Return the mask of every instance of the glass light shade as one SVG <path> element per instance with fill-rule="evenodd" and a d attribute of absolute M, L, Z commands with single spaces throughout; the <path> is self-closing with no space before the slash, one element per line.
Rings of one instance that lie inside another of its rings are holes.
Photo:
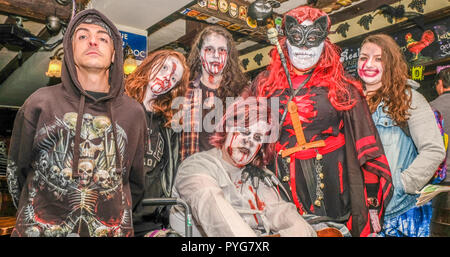
<path fill-rule="evenodd" d="M 129 56 L 129 57 L 126 58 L 124 62 L 124 71 L 125 75 L 128 75 L 132 73 L 137 67 L 137 63 L 135 59 L 135 58 Z"/>
<path fill-rule="evenodd" d="M 53 58 L 55 59 L 51 59 L 49 63 L 48 70 L 46 73 L 46 76 L 51 77 L 61 77 L 61 73 L 62 61 L 57 58 Z"/>

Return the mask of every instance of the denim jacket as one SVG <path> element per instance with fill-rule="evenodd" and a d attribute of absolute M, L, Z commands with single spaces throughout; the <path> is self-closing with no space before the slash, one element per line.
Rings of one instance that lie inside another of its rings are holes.
<path fill-rule="evenodd" d="M 383 110 L 383 102 L 381 102 L 372 116 L 377 129 L 380 136 L 391 171 L 394 188 L 394 193 L 392 198 L 385 211 L 385 219 L 392 218 L 402 214 L 415 206 L 416 198 L 419 196 L 415 193 L 420 190 L 427 184 L 438 167 L 445 157 L 445 151 L 442 139 L 432 110 L 425 98 L 419 93 L 413 89 L 411 107 L 409 111 L 410 116 L 408 122 L 411 137 L 406 135 L 403 131 Z"/>

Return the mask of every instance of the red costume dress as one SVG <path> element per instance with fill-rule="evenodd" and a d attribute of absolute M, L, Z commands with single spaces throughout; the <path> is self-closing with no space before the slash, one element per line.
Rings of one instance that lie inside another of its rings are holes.
<path fill-rule="evenodd" d="M 383 213 L 392 194 L 392 186 L 391 175 L 383 148 L 362 93 L 360 84 L 344 76 L 342 66 L 335 48 L 327 38 L 322 55 L 311 75 L 311 79 L 300 89 L 292 100 L 296 105 L 306 141 L 310 142 L 324 140 L 325 146 L 298 151 L 285 158 L 278 154 L 274 167 L 278 176 L 290 191 L 291 197 L 301 213 L 313 214 L 321 217 L 325 221 L 331 221 L 346 224 L 353 236 L 366 236 L 375 231 L 370 222 L 369 207 L 377 210 L 379 220 L 383 221 Z M 280 118 L 285 110 L 291 94 L 287 80 L 281 65 L 280 57 L 276 51 L 272 51 L 272 61 L 267 70 L 258 76 L 254 82 L 258 96 L 269 97 L 280 97 Z M 281 132 L 276 148 L 277 152 L 297 146 L 297 140 L 289 112 L 286 117 L 281 125 Z M 325 14 L 316 9 L 304 7 L 293 10 L 286 14 L 296 18 L 300 23 L 307 18 L 312 21 Z M 293 88 L 297 89 L 308 75 L 296 75 L 287 57 Z M 286 39 L 282 38 L 280 42 L 286 57 L 287 53 L 285 46 Z"/>

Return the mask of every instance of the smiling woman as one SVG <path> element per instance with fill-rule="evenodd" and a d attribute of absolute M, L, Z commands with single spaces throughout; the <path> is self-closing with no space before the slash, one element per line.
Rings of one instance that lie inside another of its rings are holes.
<path fill-rule="evenodd" d="M 420 206 L 416 206 L 416 192 L 421 190 L 428 182 L 445 157 L 445 150 L 433 111 L 424 97 L 411 86 L 416 83 L 408 80 L 408 68 L 402 52 L 394 39 L 386 34 L 375 34 L 367 37 L 362 43 L 360 56 L 358 62 L 358 73 L 364 84 L 367 101 L 377 130 L 381 140 L 392 175 L 394 190 L 393 196 L 386 208 L 383 227 L 380 234 L 385 236 L 408 237 L 428 237 L 430 232 L 430 223 L 432 212 L 430 203 Z M 410 135 L 405 134 L 406 130 Z"/>

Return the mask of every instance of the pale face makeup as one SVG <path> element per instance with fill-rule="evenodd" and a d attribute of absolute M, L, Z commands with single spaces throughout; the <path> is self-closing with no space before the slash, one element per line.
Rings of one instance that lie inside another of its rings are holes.
<path fill-rule="evenodd" d="M 317 47 L 312 47 L 308 48 L 304 47 L 298 47 L 290 44 L 288 39 L 286 42 L 286 44 L 290 60 L 293 66 L 297 69 L 302 71 L 306 71 L 310 69 L 316 65 L 320 58 L 322 54 L 325 42 L 320 43 Z M 300 24 L 306 26 L 312 25 L 314 23 L 310 20 L 306 20 Z"/>
<path fill-rule="evenodd" d="M 232 128 L 230 132 L 227 133 L 227 137 L 223 146 L 223 152 L 233 165 L 240 168 L 250 163 L 255 157 L 262 146 L 262 145 L 265 140 L 266 135 L 270 128 L 268 123 L 264 121 L 259 121 L 252 125 L 247 128 Z"/>
<path fill-rule="evenodd" d="M 228 54 L 227 41 L 225 37 L 217 33 L 213 33 L 207 36 L 206 36 L 204 40 L 201 48 L 200 55 L 202 66 L 203 71 L 208 73 L 211 76 L 216 76 L 221 74 L 227 62 Z"/>
<path fill-rule="evenodd" d="M 361 48 L 359 57 L 358 62 L 358 76 L 362 79 L 364 83 L 366 88 L 366 92 L 371 92 L 375 91 L 382 86 L 383 63 L 382 62 L 382 49 L 378 45 L 369 42 L 364 44 Z"/>
<path fill-rule="evenodd" d="M 144 106 L 147 111 L 152 111 L 152 102 L 157 96 L 162 95 L 170 91 L 174 87 L 176 86 L 181 79 L 184 71 L 184 68 L 179 59 L 170 55 L 164 62 L 157 74 L 155 76 L 154 72 L 156 72 L 157 66 L 153 68 L 156 70 L 149 75 L 150 80 L 145 91 L 143 102 Z"/>

